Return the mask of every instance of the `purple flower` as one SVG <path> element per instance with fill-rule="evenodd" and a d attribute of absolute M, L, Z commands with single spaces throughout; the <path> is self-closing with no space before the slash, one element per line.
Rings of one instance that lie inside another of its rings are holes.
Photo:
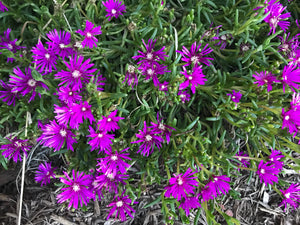
<path fill-rule="evenodd" d="M 168 86 L 169 82 L 165 81 L 164 82 L 159 84 L 159 90 L 165 92 L 165 95 L 168 90 Z"/>
<path fill-rule="evenodd" d="M 282 128 L 283 130 L 286 126 L 288 129 L 290 134 L 294 136 L 295 137 L 298 131 L 298 127 L 300 127 L 300 119 L 299 114 L 300 116 L 300 111 L 293 110 L 289 110 L 286 112 L 284 111 L 284 107 L 282 110 L 282 117 L 283 119 L 282 124 Z"/>
<path fill-rule="evenodd" d="M 192 177 L 196 172 L 197 171 L 193 172 L 191 168 L 188 168 L 186 172 L 184 174 L 180 174 L 178 175 L 174 174 L 174 177 L 170 178 L 169 183 L 170 185 L 164 188 L 166 189 L 165 196 L 168 197 L 172 196 L 173 197 L 179 201 L 183 198 L 188 198 L 186 197 L 190 194 L 194 194 L 194 191 L 195 187 L 199 185 L 197 180 L 197 177 Z"/>
<path fill-rule="evenodd" d="M 258 174 L 260 178 L 260 182 L 262 183 L 269 184 L 273 185 L 273 182 L 278 183 L 278 179 L 277 175 L 279 174 L 280 170 L 273 165 L 268 162 L 264 164 L 264 162 L 265 161 L 261 160 L 258 166 L 257 174 Z"/>
<path fill-rule="evenodd" d="M 200 49 L 201 45 L 201 42 L 197 47 L 197 43 L 195 42 L 194 42 L 191 47 L 191 48 L 190 52 L 185 46 L 181 47 L 184 49 L 182 51 L 176 50 L 183 56 L 182 61 L 186 62 L 187 63 L 183 66 L 195 65 L 201 63 L 203 63 L 208 66 L 212 65 L 213 64 L 209 61 L 211 60 L 215 60 L 213 58 L 205 57 L 204 56 L 212 52 L 213 50 L 206 44 L 203 49 Z"/>
<path fill-rule="evenodd" d="M 273 150 L 272 148 L 271 153 L 269 156 L 269 163 L 272 165 L 274 165 L 274 167 L 280 169 L 278 170 L 282 170 L 282 168 L 284 164 L 282 161 L 278 161 L 282 158 L 284 158 L 284 154 L 283 156 L 280 150 Z"/>
<path fill-rule="evenodd" d="M 106 9 L 107 14 L 106 17 L 110 17 L 108 19 L 109 22 L 112 18 L 113 17 L 118 18 L 121 14 L 122 16 L 125 11 L 126 13 L 126 7 L 123 3 L 122 1 L 118 0 L 109 0 L 105 2 L 103 0 L 102 3 Z"/>
<path fill-rule="evenodd" d="M 240 162 L 239 165 L 241 164 L 242 166 L 247 168 L 250 164 L 250 163 L 247 159 L 241 158 L 244 157 L 249 157 L 249 155 L 247 153 L 243 152 L 238 152 L 240 153 L 236 154 L 237 158 Z M 241 156 L 243 157 L 238 157 Z"/>
<path fill-rule="evenodd" d="M 46 49 L 43 45 L 41 41 L 39 41 L 35 48 L 34 46 L 31 51 L 32 51 L 33 55 L 33 63 L 37 64 L 36 65 L 36 68 L 39 69 L 39 72 L 44 72 L 44 74 L 51 73 L 53 68 L 56 70 L 55 64 L 57 64 L 56 59 L 57 61 L 57 57 L 54 50 L 52 48 Z"/>
<path fill-rule="evenodd" d="M 217 30 L 217 32 L 216 36 L 211 39 L 214 40 L 219 40 L 219 42 L 214 45 L 221 45 L 220 49 L 225 49 L 225 48 L 227 44 L 227 40 L 231 39 L 233 38 L 231 34 L 225 34 L 219 35 L 219 30 Z"/>
<path fill-rule="evenodd" d="M 118 121 L 125 118 L 116 116 L 117 112 L 117 110 L 116 110 L 112 112 L 107 117 L 103 116 L 104 117 L 100 120 L 99 120 L 97 124 L 100 130 L 103 130 L 108 132 L 113 131 L 114 131 L 120 128 L 118 125 Z"/>
<path fill-rule="evenodd" d="M 16 137 L 12 138 L 5 138 L 8 139 L 10 143 L 8 144 L 1 145 L 0 150 L 4 150 L 2 153 L 2 154 L 5 158 L 10 159 L 12 158 L 15 163 L 17 163 L 18 159 L 21 161 L 22 161 L 22 159 L 21 155 L 24 154 L 27 156 L 27 151 L 29 151 L 32 146 L 29 146 L 28 143 L 28 139 L 24 140 L 19 139 Z"/>
<path fill-rule="evenodd" d="M 300 65 L 300 49 L 295 49 L 294 50 L 294 51 L 290 53 L 289 59 L 293 60 L 289 63 L 291 63 L 295 65 L 297 65 L 298 69 Z M 298 48 L 299 44 L 299 43 L 298 41 L 297 46 L 296 48 Z"/>
<path fill-rule="evenodd" d="M 101 75 L 99 71 L 97 75 L 97 76 L 93 78 L 93 81 L 92 81 L 96 86 L 98 91 L 104 91 L 104 88 L 100 87 L 103 86 L 105 85 L 105 82 L 102 82 L 106 80 L 106 78 Z"/>
<path fill-rule="evenodd" d="M 189 216 L 190 212 L 190 208 L 191 209 L 201 208 L 201 205 L 197 197 L 191 197 L 187 196 L 189 197 L 184 198 L 184 200 L 179 206 L 179 208 L 181 208 L 185 210 L 186 214 L 186 216 Z"/>
<path fill-rule="evenodd" d="M 95 27 L 94 29 L 94 25 L 91 21 L 90 23 L 87 19 L 86 24 L 86 26 L 84 31 L 81 30 L 75 31 L 85 37 L 81 44 L 82 44 L 83 47 L 88 46 L 90 48 L 97 47 L 96 41 L 97 43 L 98 41 L 98 39 L 93 36 L 96 35 L 100 35 L 102 33 L 101 28 L 101 26 Z"/>
<path fill-rule="evenodd" d="M 112 144 L 112 139 L 114 139 L 114 134 L 109 134 L 105 131 L 104 130 L 100 130 L 96 132 L 90 125 L 89 128 L 90 135 L 86 136 L 93 138 L 87 143 L 91 145 L 91 151 L 96 150 L 94 149 L 99 149 L 99 152 L 102 151 L 110 149 L 110 144 Z"/>
<path fill-rule="evenodd" d="M 263 71 L 259 73 L 255 71 L 256 75 L 255 74 L 251 75 L 258 81 L 254 82 L 254 84 L 258 84 L 258 86 L 262 86 L 266 84 L 267 84 L 267 90 L 268 92 L 272 90 L 272 84 L 275 82 L 281 82 L 275 78 L 277 77 L 270 72 L 264 71 Z"/>
<path fill-rule="evenodd" d="M 4 12 L 9 10 L 7 8 L 2 2 L 3 1 L 0 1 L 0 11 Z"/>
<path fill-rule="evenodd" d="M 89 59 L 83 62 L 84 58 L 85 57 L 81 56 L 74 55 L 70 60 L 70 64 L 65 61 L 63 61 L 69 70 L 70 71 L 65 71 L 63 70 L 54 75 L 56 80 L 57 79 L 61 79 L 63 81 L 58 85 L 60 86 L 66 84 L 67 87 L 72 86 L 70 87 L 75 87 L 75 90 L 79 90 L 83 87 L 83 83 L 88 83 L 93 74 L 97 69 L 96 68 L 92 69 L 89 69 L 95 64 L 90 64 L 88 63 L 92 60 L 90 59 Z"/>
<path fill-rule="evenodd" d="M 297 65 L 294 65 L 290 63 L 291 64 L 286 65 L 283 70 L 282 75 L 283 90 L 285 93 L 285 86 L 289 86 L 292 90 L 294 92 L 296 92 L 295 89 L 299 89 L 300 87 L 300 85 L 295 83 L 296 82 L 300 82 L 300 68 L 296 69 Z"/>
<path fill-rule="evenodd" d="M 35 97 L 36 93 L 35 89 L 37 88 L 35 87 L 43 87 L 44 89 L 48 89 L 48 88 L 43 82 L 39 81 L 37 81 L 32 77 L 31 70 L 28 66 L 28 68 L 25 68 L 25 74 L 23 73 L 19 67 L 15 68 L 14 69 L 14 75 L 10 75 L 10 77 L 9 82 L 13 92 L 17 92 L 23 95 L 24 96 L 29 93 L 32 92 L 32 94 L 28 102 L 28 103 L 32 101 Z M 38 94 L 41 99 L 41 95 L 39 92 Z"/>
<path fill-rule="evenodd" d="M 126 185 L 126 183 L 124 180 L 128 179 L 129 175 L 119 174 L 108 173 L 107 171 L 102 174 L 98 176 L 96 176 L 96 187 L 95 185 L 96 190 L 100 190 L 104 187 L 106 191 L 117 194 L 118 192 L 118 186 L 120 183 L 124 185 Z"/>
<path fill-rule="evenodd" d="M 0 80 L 0 86 L 5 90 L 0 91 L 0 98 L 9 105 L 13 104 L 15 107 L 15 102 L 19 97 L 19 93 L 15 90 L 11 84 L 6 84 L 4 81 Z"/>
<path fill-rule="evenodd" d="M 161 135 L 161 136 L 165 136 L 167 141 L 167 143 L 169 143 L 172 132 L 171 130 L 176 130 L 176 129 L 164 124 L 160 118 L 159 120 L 159 115 L 157 112 L 157 124 L 152 122 L 151 122 L 153 130 L 153 132 L 154 132 Z"/>
<path fill-rule="evenodd" d="M 187 102 L 185 101 L 190 101 L 190 95 L 187 91 L 183 91 L 179 90 L 178 93 L 178 95 L 183 103 Z"/>
<path fill-rule="evenodd" d="M 158 149 L 160 149 L 162 145 L 161 143 L 165 140 L 159 136 L 156 136 L 157 132 L 155 132 L 152 130 L 150 130 L 147 128 L 146 121 L 144 121 L 144 126 L 143 130 L 139 130 L 140 133 L 135 135 L 140 139 L 138 140 L 130 143 L 138 143 L 142 142 L 142 144 L 137 152 L 138 153 L 142 152 L 140 153 L 144 156 L 149 156 L 149 154 L 152 154 L 154 150 L 154 146 L 156 145 Z"/>
<path fill-rule="evenodd" d="M 37 171 L 36 172 L 35 177 L 35 181 L 37 182 L 41 182 L 41 186 L 45 185 L 50 182 L 51 177 L 54 178 L 55 178 L 54 170 L 57 168 L 51 168 L 51 162 L 49 163 L 45 162 L 44 165 L 42 162 L 39 166 Z"/>
<path fill-rule="evenodd" d="M 300 110 L 300 108 L 298 108 L 300 105 L 300 96 L 298 92 L 297 95 L 294 91 L 292 100 L 290 104 L 291 106 L 291 110 L 295 111 Z"/>
<path fill-rule="evenodd" d="M 76 134 L 75 136 L 70 130 L 69 131 L 65 125 L 60 125 L 54 120 L 49 122 L 51 123 L 45 125 L 41 128 L 43 132 L 41 136 L 37 139 L 37 141 L 41 141 L 41 143 L 45 146 L 52 148 L 54 148 L 54 151 L 57 151 L 61 149 L 65 142 L 66 144 L 68 149 L 73 151 L 73 143 L 77 143 L 76 139 L 75 138 Z"/>
<path fill-rule="evenodd" d="M 75 52 L 72 47 L 66 47 L 70 44 L 71 40 L 71 34 L 68 32 L 62 31 L 60 30 L 58 35 L 58 32 L 55 28 L 54 30 L 49 32 L 47 35 L 47 37 L 51 40 L 50 42 L 46 42 L 51 49 L 63 59 L 66 57 L 70 56 Z"/>
<path fill-rule="evenodd" d="M 140 60 L 136 63 L 138 64 L 142 64 L 139 66 L 143 66 L 143 64 L 150 64 L 150 65 L 154 64 L 158 64 L 158 61 L 162 60 L 164 61 L 166 56 L 167 57 L 169 56 L 164 53 L 165 46 L 160 49 L 161 50 L 155 51 L 154 52 L 154 47 L 156 42 L 156 38 L 154 41 L 151 39 L 150 40 L 149 38 L 148 43 L 147 45 L 143 39 L 142 41 L 146 49 L 146 51 L 145 52 L 139 51 L 137 52 L 141 54 L 131 57 L 135 60 Z"/>
<path fill-rule="evenodd" d="M 299 207 L 300 199 L 300 184 L 291 184 L 289 188 L 285 190 L 279 190 L 282 192 L 283 196 L 283 201 L 278 206 L 285 205 L 285 211 L 286 209 L 288 204 L 292 206 L 295 209 Z"/>
<path fill-rule="evenodd" d="M 73 104 L 70 108 L 72 116 L 71 115 L 69 126 L 73 129 L 77 129 L 79 128 L 79 124 L 83 124 L 83 119 L 87 120 L 88 118 L 91 125 L 93 121 L 95 121 L 94 117 L 91 111 L 91 105 L 86 101 L 84 102 L 79 103 L 81 104 Z"/>
<path fill-rule="evenodd" d="M 204 85 L 207 80 L 207 79 L 203 78 L 206 76 L 202 73 L 202 65 L 198 66 L 196 63 L 190 75 L 188 72 L 187 72 L 185 67 L 183 67 L 183 70 L 185 71 L 179 72 L 184 75 L 187 80 L 179 85 L 179 90 L 182 90 L 186 88 L 190 85 L 191 85 L 191 89 L 193 94 L 195 94 L 196 90 L 196 87 L 199 85 Z"/>
<path fill-rule="evenodd" d="M 101 159 L 101 161 L 96 165 L 99 166 L 101 168 L 106 168 L 106 172 L 108 173 L 112 173 L 114 176 L 119 172 L 123 174 L 126 173 L 126 169 L 130 167 L 131 166 L 124 161 L 125 159 L 130 160 L 132 159 L 129 156 L 128 158 L 129 153 L 122 153 L 128 150 L 130 148 L 127 148 L 123 150 L 119 152 L 117 151 L 114 152 L 110 150 L 111 151 L 106 151 L 107 156 L 106 157 Z"/>
<path fill-rule="evenodd" d="M 76 174 L 74 170 L 72 170 L 72 174 L 73 176 L 71 179 L 69 176 L 66 172 L 63 172 L 66 178 L 60 178 L 60 181 L 68 186 L 69 187 L 62 188 L 63 192 L 57 195 L 57 197 L 58 203 L 62 203 L 67 201 L 69 202 L 68 207 L 69 210 L 72 207 L 76 209 L 78 208 L 79 202 L 81 207 L 83 206 L 83 202 L 86 206 L 89 201 L 94 196 L 92 192 L 89 188 L 89 187 L 91 183 L 91 176 L 87 175 L 82 172 L 77 172 Z"/>
<path fill-rule="evenodd" d="M 225 195 L 231 189 L 229 183 L 227 182 L 230 182 L 230 178 L 224 175 L 220 176 L 215 176 L 213 175 L 211 180 L 207 183 L 202 191 L 202 201 L 206 201 L 210 199 L 213 199 L 219 195 L 223 194 Z"/>
<path fill-rule="evenodd" d="M 135 213 L 135 211 L 130 205 L 132 202 L 126 194 L 126 196 L 124 196 L 125 191 L 120 195 L 122 196 L 115 196 L 114 201 L 110 203 L 107 207 L 112 207 L 107 217 L 107 220 L 113 215 L 115 214 L 115 220 L 118 216 L 121 221 L 126 221 L 126 213 L 132 218 L 134 218 L 132 214 L 132 212 Z M 139 203 L 137 202 L 133 202 L 135 204 Z M 116 211 L 116 215 L 115 213 Z"/>
<path fill-rule="evenodd" d="M 124 81 L 122 83 L 126 82 L 127 80 L 127 84 L 132 87 L 132 90 L 134 86 L 137 86 L 138 82 L 138 78 L 136 73 L 135 70 L 136 68 L 132 65 L 128 65 L 127 72 L 126 72 Z"/>
<path fill-rule="evenodd" d="M 231 100 L 236 103 L 240 102 L 240 100 L 242 96 L 243 95 L 239 92 L 241 91 L 237 92 L 234 90 L 233 89 L 232 94 L 229 93 L 226 95 L 230 96 Z"/>
<path fill-rule="evenodd" d="M 59 91 L 57 93 L 59 100 L 68 105 L 71 105 L 72 103 L 76 103 L 76 101 L 81 101 L 82 97 L 76 92 L 77 88 L 73 86 L 74 87 L 67 87 L 61 86 L 59 89 Z"/>
<path fill-rule="evenodd" d="M 157 77 L 157 75 L 162 75 L 166 73 L 167 72 L 172 72 L 168 70 L 167 71 L 167 66 L 161 65 L 157 63 L 152 64 L 144 63 L 140 68 L 143 75 L 146 76 L 145 79 L 146 80 L 152 79 L 155 86 L 157 87 L 159 85 L 159 81 Z"/>
<path fill-rule="evenodd" d="M 290 35 L 290 33 L 288 33 L 285 38 L 282 36 L 278 36 L 278 37 L 281 41 L 281 45 L 278 46 L 279 50 L 286 54 L 287 56 L 292 57 L 294 56 L 295 51 L 298 47 L 299 43 L 298 36 L 299 38 L 299 34 L 298 34 L 290 39 L 291 40 L 288 40 Z"/>

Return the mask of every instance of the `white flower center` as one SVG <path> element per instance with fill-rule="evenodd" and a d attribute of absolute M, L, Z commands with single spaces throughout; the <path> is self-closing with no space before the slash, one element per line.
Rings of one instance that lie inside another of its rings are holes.
<path fill-rule="evenodd" d="M 194 78 L 191 76 L 189 76 L 188 79 L 191 80 Z"/>
<path fill-rule="evenodd" d="M 98 135 L 98 138 L 102 138 L 103 136 L 102 132 L 101 134 L 100 132 Z"/>
<path fill-rule="evenodd" d="M 279 21 L 277 17 L 274 17 L 269 20 L 272 26 L 276 28 L 278 24 Z"/>
<path fill-rule="evenodd" d="M 14 47 L 10 44 L 7 45 L 10 50 L 14 49 L 12 48 Z"/>
<path fill-rule="evenodd" d="M 232 95 L 232 99 L 235 99 L 237 97 L 233 96 Z"/>
<path fill-rule="evenodd" d="M 73 92 L 71 90 L 68 94 L 70 95 L 68 96 L 72 96 L 73 94 Z"/>
<path fill-rule="evenodd" d="M 289 45 L 287 44 L 283 44 L 282 47 L 282 51 L 284 51 L 284 52 L 288 51 L 289 47 Z"/>
<path fill-rule="evenodd" d="M 180 98 L 185 98 L 186 97 L 183 93 L 182 95 L 181 93 Z"/>
<path fill-rule="evenodd" d="M 152 140 L 152 136 L 150 135 L 146 135 L 145 137 L 146 141 L 151 141 Z"/>
<path fill-rule="evenodd" d="M 34 87 L 36 85 L 36 81 L 33 79 L 29 79 L 27 83 L 30 87 Z"/>
<path fill-rule="evenodd" d="M 60 46 L 59 47 L 62 49 L 63 49 L 67 46 L 66 45 L 62 43 L 58 45 Z"/>
<path fill-rule="evenodd" d="M 214 180 L 216 183 L 218 180 L 218 178 L 215 177 Z"/>
<path fill-rule="evenodd" d="M 289 120 L 290 118 L 288 114 L 286 117 L 285 115 L 285 120 Z"/>
<path fill-rule="evenodd" d="M 152 60 L 153 58 L 153 54 L 151 53 L 147 53 L 146 57 L 148 60 Z"/>
<path fill-rule="evenodd" d="M 16 147 L 21 147 L 22 145 L 20 142 L 16 141 L 15 144 Z"/>
<path fill-rule="evenodd" d="M 191 58 L 191 62 L 196 63 L 198 62 L 198 57 L 196 56 L 192 56 Z"/>
<path fill-rule="evenodd" d="M 250 48 L 246 45 L 245 45 L 243 46 L 242 47 L 242 51 L 248 51 L 249 49 Z"/>
<path fill-rule="evenodd" d="M 87 32 L 86 36 L 87 38 L 91 38 L 92 36 L 93 35 L 89 32 Z"/>
<path fill-rule="evenodd" d="M 114 9 L 112 9 L 111 12 L 114 16 L 115 15 L 117 11 Z"/>
<path fill-rule="evenodd" d="M 221 35 L 220 38 L 221 40 L 225 41 L 227 39 L 226 35 Z"/>
<path fill-rule="evenodd" d="M 128 72 L 130 73 L 134 73 L 135 69 L 135 67 L 131 65 L 129 65 L 128 68 Z"/>
<path fill-rule="evenodd" d="M 78 70 L 74 70 L 72 73 L 72 76 L 75 78 L 77 78 L 81 76 L 81 74 Z"/>
<path fill-rule="evenodd" d="M 116 205 L 118 207 L 122 207 L 123 205 L 123 200 L 122 202 L 121 200 L 117 202 Z"/>
<path fill-rule="evenodd" d="M 107 120 L 108 122 L 112 122 L 110 121 L 113 119 L 109 118 Z"/>
<path fill-rule="evenodd" d="M 283 195 L 288 199 L 290 198 L 290 194 L 292 193 L 287 193 Z"/>
<path fill-rule="evenodd" d="M 165 89 L 165 86 L 163 85 L 162 84 L 161 89 Z"/>
<path fill-rule="evenodd" d="M 115 179 L 114 178 L 114 175 L 112 173 L 108 173 L 110 174 L 107 174 L 107 177 L 111 180 Z"/>
<path fill-rule="evenodd" d="M 154 72 L 150 67 L 147 71 L 147 72 L 151 77 L 154 73 Z"/>
<path fill-rule="evenodd" d="M 78 184 L 74 183 L 72 187 L 72 188 L 74 192 L 78 192 L 80 190 L 80 186 Z"/>
<path fill-rule="evenodd" d="M 116 155 L 112 155 L 111 158 L 112 161 L 117 161 L 118 160 L 118 156 Z"/>
<path fill-rule="evenodd" d="M 47 53 L 46 52 L 45 57 L 48 61 L 50 59 L 50 55 L 51 54 Z"/>
<path fill-rule="evenodd" d="M 81 109 L 83 112 L 87 110 L 85 109 L 87 108 L 83 107 Z"/>
<path fill-rule="evenodd" d="M 160 130 L 165 130 L 165 126 L 164 125 L 160 123 L 158 127 Z"/>
<path fill-rule="evenodd" d="M 265 170 L 263 169 L 260 170 L 261 174 L 265 174 Z"/>
<path fill-rule="evenodd" d="M 178 185 L 182 185 L 183 183 L 183 181 L 181 177 L 180 176 L 177 180 Z"/>
<path fill-rule="evenodd" d="M 63 129 L 62 128 L 59 132 L 62 137 L 66 137 L 67 133 L 66 130 Z"/>

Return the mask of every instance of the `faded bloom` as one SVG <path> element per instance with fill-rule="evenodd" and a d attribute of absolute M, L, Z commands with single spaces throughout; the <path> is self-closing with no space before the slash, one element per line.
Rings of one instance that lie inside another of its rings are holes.
<path fill-rule="evenodd" d="M 125 11 L 126 13 L 126 7 L 121 0 L 109 0 L 105 2 L 103 0 L 102 3 L 106 9 L 107 14 L 106 17 L 110 17 L 108 19 L 109 22 L 112 18 L 113 17 L 118 18 L 121 14 L 122 16 Z"/>
<path fill-rule="evenodd" d="M 184 103 L 187 101 L 190 101 L 190 94 L 186 91 L 179 90 L 178 92 L 178 96 L 179 96 L 183 104 Z"/>
<path fill-rule="evenodd" d="M 35 181 L 41 183 L 41 186 L 45 185 L 50 182 L 51 177 L 54 178 L 55 178 L 54 170 L 57 168 L 51 168 L 51 162 L 49 163 L 45 162 L 40 164 L 37 171 L 36 172 L 35 177 Z"/>
<path fill-rule="evenodd" d="M 126 82 L 127 80 L 127 84 L 132 87 L 133 90 L 133 87 L 138 85 L 138 79 L 137 74 L 135 70 L 135 67 L 132 65 L 128 65 L 127 71 L 126 72 L 124 81 L 122 83 Z"/>
<path fill-rule="evenodd" d="M 65 176 L 65 178 L 60 178 L 60 181 L 66 185 L 68 186 L 62 189 L 63 192 L 57 195 L 57 197 L 58 203 L 69 202 L 68 207 L 69 210 L 72 207 L 76 209 L 77 209 L 80 203 L 81 208 L 82 207 L 88 203 L 90 199 L 94 197 L 94 195 L 90 189 L 90 185 L 92 181 L 91 178 L 93 178 L 89 175 L 84 174 L 83 172 L 77 172 L 76 174 L 74 170 L 72 170 L 72 178 L 65 172 L 63 172 Z"/>
<path fill-rule="evenodd" d="M 101 26 L 95 27 L 94 29 L 94 25 L 91 21 L 90 23 L 87 19 L 86 24 L 86 26 L 84 31 L 81 30 L 75 31 L 85 37 L 81 44 L 83 47 L 88 46 L 90 48 L 97 47 L 97 45 L 98 39 L 93 36 L 96 35 L 100 35 L 102 33 L 101 28 Z"/>

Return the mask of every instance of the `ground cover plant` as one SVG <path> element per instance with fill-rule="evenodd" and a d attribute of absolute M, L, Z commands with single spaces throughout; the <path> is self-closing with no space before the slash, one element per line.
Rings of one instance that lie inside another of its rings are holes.
<path fill-rule="evenodd" d="M 33 173 L 36 182 L 43 186 L 55 184 L 57 189 L 56 200 L 62 209 L 73 211 L 87 210 L 87 206 L 93 202 L 110 200 L 106 208 L 105 220 L 133 221 L 139 209 L 140 199 L 152 185 L 157 185 L 156 198 L 148 202 L 143 208 L 159 205 L 162 213 L 161 221 L 165 224 L 173 224 L 177 221 L 187 224 L 196 224 L 205 217 L 206 224 L 219 224 L 221 215 L 226 224 L 242 224 L 239 220 L 221 207 L 224 198 L 239 199 L 241 194 L 234 188 L 244 172 L 249 175 L 248 183 L 253 177 L 259 179 L 261 188 L 275 191 L 280 200 L 277 205 L 281 211 L 287 213 L 297 210 L 300 202 L 300 184 L 296 181 L 282 179 L 288 174 L 297 175 L 300 169 L 299 160 L 300 98 L 298 91 L 300 87 L 299 2 L 278 0 L 200 0 L 176 0 L 170 1 L 152 0 L 62 1 L 26 0 L 4 1 L 0 3 L 0 96 L 1 100 L 0 111 L 0 161 L 4 170 L 22 163 L 24 178 L 25 162 L 37 151 L 49 156 L 47 160 L 41 160 Z M 64 165 L 59 165 L 51 159 L 63 159 Z"/>

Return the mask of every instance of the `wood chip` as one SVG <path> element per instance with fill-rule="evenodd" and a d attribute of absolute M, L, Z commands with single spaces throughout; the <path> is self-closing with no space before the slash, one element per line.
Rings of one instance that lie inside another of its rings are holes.
<path fill-rule="evenodd" d="M 52 214 L 50 217 L 50 218 L 63 225 L 78 225 L 74 223 L 67 220 L 62 217 Z"/>

